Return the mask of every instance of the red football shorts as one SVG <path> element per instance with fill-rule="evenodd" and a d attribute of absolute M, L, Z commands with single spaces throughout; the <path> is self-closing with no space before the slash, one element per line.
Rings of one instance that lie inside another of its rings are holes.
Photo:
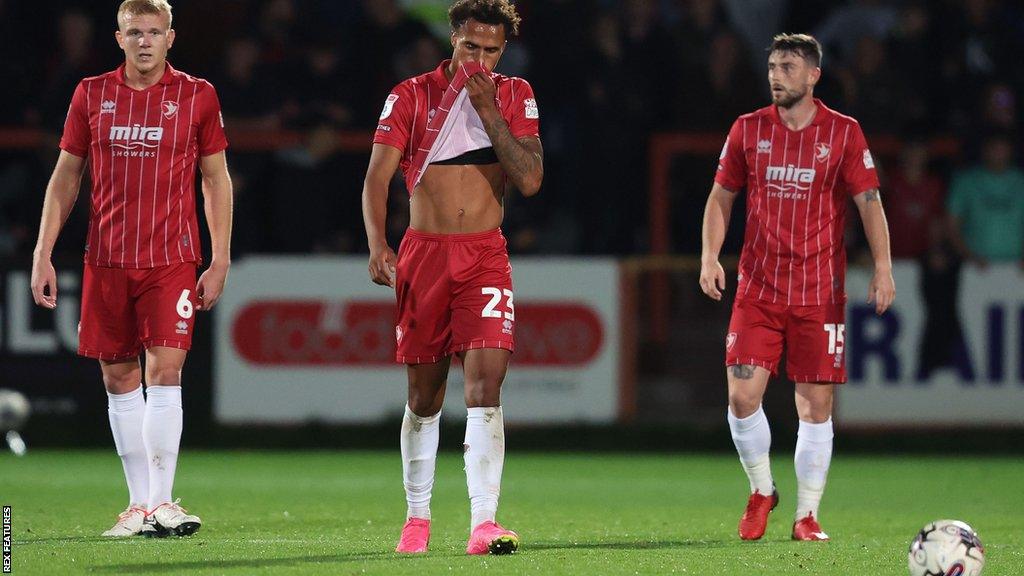
<path fill-rule="evenodd" d="M 400 246 L 396 270 L 397 315 L 396 332 L 397 349 L 396 361 L 407 364 L 434 363 L 454 353 L 477 348 L 499 348 L 514 351 L 514 314 L 511 270 L 505 239 L 500 229 L 471 234 L 428 234 L 408 228 Z"/>
<path fill-rule="evenodd" d="M 195 307 L 196 263 L 183 263 L 144 269 L 130 269 L 103 267 L 86 264 L 84 268 L 78 355 L 105 360 L 116 360 L 138 356 L 145 347 L 164 346 L 188 350 L 191 345 Z"/>
<path fill-rule="evenodd" d="M 790 306 L 751 299 L 736 299 L 726 340 L 726 366 L 745 364 L 764 367 L 775 375 L 785 343 L 787 373 L 792 381 L 802 383 L 845 383 L 847 379 L 844 359 L 845 303 L 816 306 Z"/>

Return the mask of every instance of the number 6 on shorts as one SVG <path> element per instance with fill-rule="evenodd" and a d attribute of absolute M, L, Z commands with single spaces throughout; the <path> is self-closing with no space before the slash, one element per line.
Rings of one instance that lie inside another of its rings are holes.
<path fill-rule="evenodd" d="M 182 291 L 176 305 L 176 310 L 179 316 L 184 319 L 188 319 L 192 317 L 193 313 L 193 306 L 189 298 L 190 290 L 186 289 Z"/>

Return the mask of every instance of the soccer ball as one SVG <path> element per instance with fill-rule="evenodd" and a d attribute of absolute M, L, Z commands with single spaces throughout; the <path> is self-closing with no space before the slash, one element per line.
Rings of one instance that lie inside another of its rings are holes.
<path fill-rule="evenodd" d="M 984 566 L 984 550 L 981 540 L 972 528 L 964 522 L 953 520 L 938 520 L 925 526 L 911 543 L 909 550 L 909 569 L 911 576 L 980 576 Z"/>
<path fill-rule="evenodd" d="M 21 393 L 17 391 L 8 389 L 0 389 L 0 432 L 20 429 L 28 419 L 30 412 L 30 404 L 26 397 Z"/>

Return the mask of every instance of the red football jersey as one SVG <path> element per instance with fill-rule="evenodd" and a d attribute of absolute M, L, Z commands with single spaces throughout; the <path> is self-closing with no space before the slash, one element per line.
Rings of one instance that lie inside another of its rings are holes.
<path fill-rule="evenodd" d="M 799 131 L 789 130 L 781 121 L 774 105 L 743 115 L 734 122 L 721 154 L 715 181 L 730 190 L 747 189 L 747 220 L 737 287 L 737 298 L 751 298 L 789 305 L 820 305 L 824 303 L 845 301 L 845 273 L 846 261 L 843 237 L 848 198 L 879 186 L 875 165 L 857 120 L 833 111 L 815 98 L 818 109 L 812 124 Z"/>
<path fill-rule="evenodd" d="M 92 186 L 90 220 L 85 256 L 86 262 L 97 266 L 127 268 L 147 268 L 201 260 L 200 239 L 195 206 L 195 178 L 198 158 L 218 153 L 227 147 L 218 99 L 213 86 L 206 81 L 175 70 L 168 63 L 165 72 L 158 83 L 144 90 L 133 90 L 124 81 L 124 64 L 115 71 L 82 80 L 75 90 L 66 120 L 60 148 L 76 156 L 90 158 Z"/>
<path fill-rule="evenodd" d="M 446 59 L 433 71 L 403 81 L 394 88 L 385 101 L 373 142 L 395 147 L 402 152 L 401 168 L 405 178 L 409 195 L 413 193 L 415 171 L 411 169 L 414 156 L 419 152 L 427 131 L 427 126 L 437 113 L 449 85 L 445 72 L 451 61 Z M 491 77 L 496 85 L 496 97 L 499 111 L 509 127 L 511 135 L 515 138 L 534 136 L 539 138 L 539 112 L 532 88 L 526 80 L 516 77 L 509 77 L 492 72 Z"/>

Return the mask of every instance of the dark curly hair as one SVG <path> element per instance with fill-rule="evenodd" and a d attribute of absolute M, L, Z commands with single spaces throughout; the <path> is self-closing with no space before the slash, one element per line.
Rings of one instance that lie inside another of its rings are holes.
<path fill-rule="evenodd" d="M 513 3 L 508 0 L 457 0 L 450 8 L 448 12 L 449 20 L 453 30 L 458 29 L 470 19 L 489 25 L 504 25 L 506 33 L 510 36 L 517 35 L 521 19 L 517 12 Z"/>

